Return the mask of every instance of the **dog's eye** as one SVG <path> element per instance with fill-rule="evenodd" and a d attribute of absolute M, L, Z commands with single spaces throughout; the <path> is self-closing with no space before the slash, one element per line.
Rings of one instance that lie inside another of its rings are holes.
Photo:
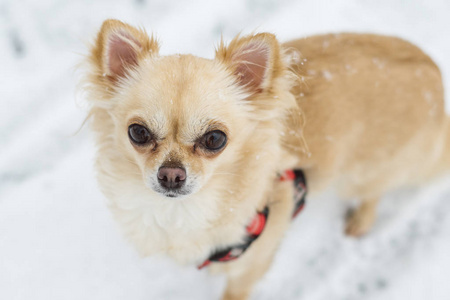
<path fill-rule="evenodd" d="M 148 129 L 145 127 L 141 125 L 137 124 L 133 124 L 128 127 L 128 133 L 130 140 L 134 143 L 138 145 L 143 145 L 151 141 L 151 135 Z"/>
<path fill-rule="evenodd" d="M 202 145 L 207 149 L 212 151 L 216 151 L 222 149 L 225 145 L 227 141 L 227 138 L 224 132 L 217 130 L 206 133 L 203 137 L 202 140 Z"/>

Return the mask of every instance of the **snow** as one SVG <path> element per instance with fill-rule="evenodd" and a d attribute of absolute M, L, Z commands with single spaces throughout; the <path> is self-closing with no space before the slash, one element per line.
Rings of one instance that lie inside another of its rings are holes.
<path fill-rule="evenodd" d="M 165 257 L 140 258 L 121 236 L 96 185 L 93 167 L 94 146 L 86 125 L 77 133 L 87 114 L 82 94 L 77 96 L 77 64 L 85 57 L 87 47 L 104 19 L 112 17 L 143 26 L 156 34 L 162 43 L 161 54 L 190 53 L 211 58 L 222 33 L 225 40 L 229 40 L 239 32 L 268 31 L 275 33 L 282 41 L 317 33 L 349 31 L 382 33 L 404 37 L 422 47 L 441 67 L 448 92 L 450 88 L 450 2 L 444 0 L 422 1 L 385 0 L 381 1 L 268 0 L 188 1 L 161 0 L 109 1 L 3 0 L 0 4 L 0 92 L 0 299 L 94 299 L 98 300 L 145 299 L 218 299 L 224 287 L 224 279 L 193 268 L 177 266 Z M 373 231 L 362 239 L 351 239 L 343 235 L 343 217 L 349 204 L 341 202 L 329 193 L 310 199 L 305 210 L 293 223 L 270 270 L 255 289 L 253 299 L 344 299 L 443 300 L 450 299 L 450 178 L 444 177 L 419 187 L 390 194 L 383 199 L 378 220 Z"/>

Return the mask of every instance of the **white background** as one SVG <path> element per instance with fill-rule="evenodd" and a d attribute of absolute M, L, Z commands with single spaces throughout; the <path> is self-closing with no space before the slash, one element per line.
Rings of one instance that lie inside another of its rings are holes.
<path fill-rule="evenodd" d="M 350 31 L 381 33 L 403 37 L 417 44 L 433 57 L 441 68 L 448 91 L 450 87 L 450 2 L 445 0 L 334 1 L 252 0 L 209 1 L 141 0 L 130 1 L 92 0 L 64 1 L 0 0 L 0 299 L 10 300 L 49 299 L 119 300 L 160 299 L 218 299 L 224 286 L 224 278 L 191 268 L 182 268 L 161 257 L 142 259 L 123 240 L 105 205 L 105 200 L 97 188 L 93 166 L 94 146 L 87 127 L 75 134 L 87 113 L 82 94 L 76 97 L 77 66 L 87 52 L 87 45 L 93 38 L 104 19 L 114 17 L 154 32 L 162 43 L 161 54 L 188 53 L 211 58 L 221 35 L 228 41 L 239 32 L 268 31 L 275 33 L 281 41 L 318 33 Z M 309 201 L 305 210 L 293 223 L 269 272 L 255 290 L 254 299 L 305 299 L 338 300 L 371 299 L 450 300 L 450 178 L 442 178 L 418 188 L 386 195 L 380 208 L 380 215 L 372 234 L 357 240 L 343 236 L 343 219 L 347 206 L 330 194 Z"/>

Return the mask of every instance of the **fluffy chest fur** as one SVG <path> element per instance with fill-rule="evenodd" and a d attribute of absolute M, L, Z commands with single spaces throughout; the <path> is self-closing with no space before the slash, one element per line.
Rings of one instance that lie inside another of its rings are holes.
<path fill-rule="evenodd" d="M 229 180 L 226 175 L 222 180 L 216 180 L 207 189 L 199 191 L 196 195 L 182 199 L 168 199 L 150 190 L 142 184 L 142 179 L 130 166 L 126 160 L 119 164 L 120 158 L 111 151 L 101 152 L 98 158 L 99 181 L 104 192 L 108 196 L 110 208 L 115 218 L 119 223 L 126 237 L 135 247 L 142 256 L 146 256 L 158 253 L 167 254 L 180 263 L 198 263 L 205 259 L 214 249 L 240 242 L 245 233 L 245 227 L 256 211 L 262 204 L 261 199 L 267 199 L 267 189 L 254 190 L 250 188 L 242 189 L 238 183 L 234 183 L 237 188 L 232 188 L 225 184 Z M 262 182 L 261 178 L 256 178 L 252 181 L 260 186 L 271 187 L 271 177 Z M 105 148 L 114 149 L 106 146 Z"/>

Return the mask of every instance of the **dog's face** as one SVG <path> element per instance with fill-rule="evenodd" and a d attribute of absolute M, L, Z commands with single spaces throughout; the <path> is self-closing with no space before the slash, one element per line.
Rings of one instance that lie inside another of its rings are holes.
<path fill-rule="evenodd" d="M 132 81 L 122 86 L 116 108 L 112 111 L 117 126 L 115 134 L 129 157 L 137 163 L 146 186 L 167 197 L 177 197 L 192 194 L 202 188 L 221 164 L 230 162 L 226 154 L 229 145 L 242 140 L 239 134 L 245 131 L 238 131 L 240 126 L 250 126 L 245 115 L 245 109 L 241 103 L 244 99 L 241 90 L 234 88 L 227 71 L 215 62 L 189 56 L 171 56 L 151 59 L 142 62 Z"/>
<path fill-rule="evenodd" d="M 238 177 L 243 174 L 236 174 L 236 165 L 241 162 L 246 153 L 252 154 L 260 148 L 267 147 L 268 141 L 254 132 L 257 125 L 263 118 L 270 118 L 270 112 L 276 109 L 276 104 L 268 104 L 267 97 L 274 91 L 273 82 L 282 72 L 278 43 L 271 34 L 263 34 L 235 40 L 227 47 L 221 45 L 216 53 L 216 60 L 203 59 L 188 55 L 159 56 L 157 43 L 143 32 L 118 21 L 111 20 L 105 22 L 99 34 L 96 45 L 92 51 L 91 61 L 96 70 L 94 82 L 98 88 L 106 90 L 107 110 L 114 123 L 111 133 L 119 150 L 128 163 L 133 165 L 142 177 L 144 185 L 158 194 L 171 198 L 191 195 L 208 186 L 215 175 L 234 175 Z"/>

